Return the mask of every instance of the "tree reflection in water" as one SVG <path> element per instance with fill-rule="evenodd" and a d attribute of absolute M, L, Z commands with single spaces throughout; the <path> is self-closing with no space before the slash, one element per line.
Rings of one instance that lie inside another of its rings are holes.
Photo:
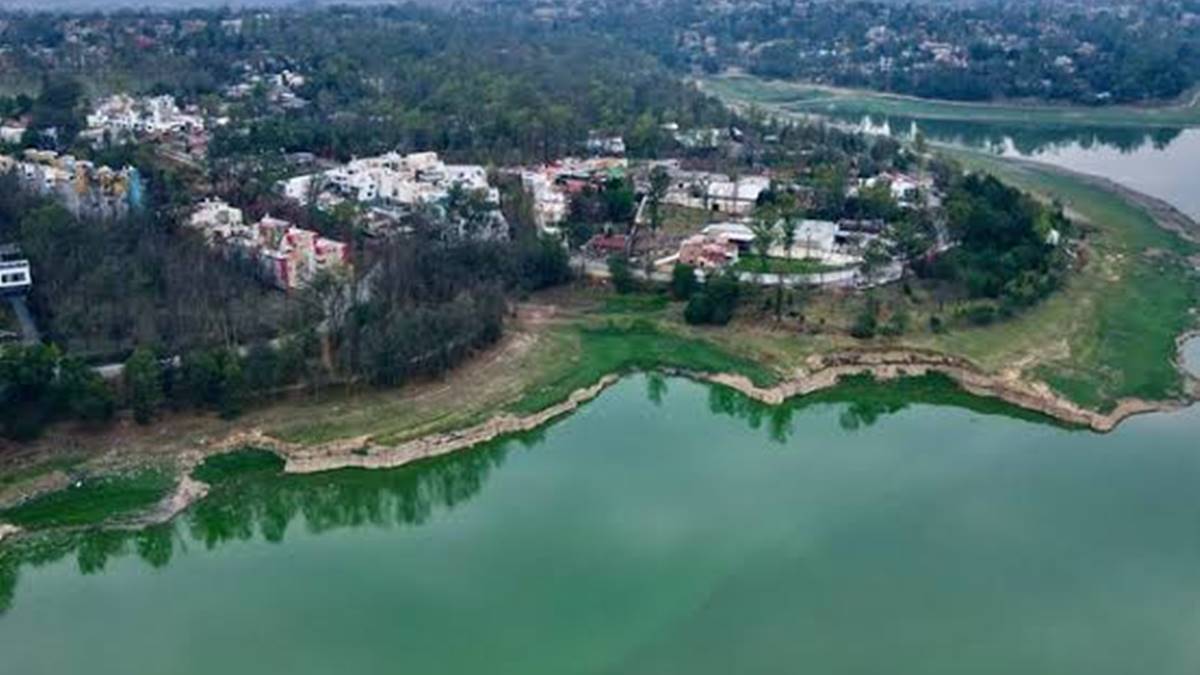
<path fill-rule="evenodd" d="M 1096 147 L 1112 147 L 1123 153 L 1130 153 L 1147 148 L 1163 150 L 1180 137 L 1184 128 L 1088 125 L 1067 123 L 1045 123 L 1027 124 L 992 121 L 938 120 L 895 115 L 862 115 L 847 113 L 822 113 L 835 121 L 874 131 L 886 131 L 899 137 L 910 137 L 914 128 L 919 128 L 928 139 L 977 149 L 1001 152 L 1011 143 L 1013 148 L 1022 155 L 1030 156 L 1074 146 L 1087 150 Z"/>
<path fill-rule="evenodd" d="M 74 554 L 81 575 L 102 572 L 112 558 L 133 554 L 154 568 L 166 567 L 187 536 L 210 550 L 226 542 L 250 540 L 257 535 L 269 542 L 282 542 L 293 522 L 300 518 L 308 532 L 319 533 L 346 527 L 372 526 L 383 527 L 418 525 L 427 521 L 439 510 L 450 510 L 479 494 L 488 479 L 516 447 L 534 447 L 545 440 L 547 427 L 498 441 L 467 451 L 391 470 L 346 470 L 307 475 L 283 475 L 283 460 L 265 451 L 246 450 L 214 458 L 197 469 L 197 477 L 211 484 L 210 494 L 173 522 L 136 531 L 99 529 L 34 536 L 0 547 L 0 615 L 11 605 L 21 566 L 43 566 Z M 932 375 L 879 383 L 868 377 L 846 378 L 839 387 L 774 406 L 762 404 L 734 390 L 719 385 L 708 385 L 708 409 L 714 414 L 742 419 L 751 430 L 765 429 L 770 440 L 785 446 L 793 435 L 795 414 L 813 406 L 837 405 L 839 426 L 849 432 L 864 429 L 915 404 L 955 406 L 979 412 L 1047 423 L 1050 419 L 997 401 L 968 395 L 945 377 Z M 668 394 L 668 381 L 661 374 L 646 375 L 646 397 L 658 406 Z"/>

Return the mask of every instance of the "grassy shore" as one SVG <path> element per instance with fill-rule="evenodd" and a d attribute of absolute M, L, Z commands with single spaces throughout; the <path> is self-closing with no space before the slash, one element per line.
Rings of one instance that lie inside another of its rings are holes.
<path fill-rule="evenodd" d="M 700 84 L 705 90 L 729 102 L 758 106 L 765 109 L 796 114 L 897 116 L 930 120 L 984 122 L 1035 125 L 1053 125 L 1074 124 L 1096 127 L 1183 127 L 1200 125 L 1200 106 L 1195 98 L 1178 104 L 1153 107 L 1121 106 L 1099 106 L 1095 107 L 1004 103 L 978 103 L 923 99 L 864 90 L 845 89 L 790 82 L 767 80 L 745 75 L 730 75 L 704 79 Z"/>
<path fill-rule="evenodd" d="M 89 526 L 140 513 L 158 503 L 170 490 L 174 484 L 173 478 L 164 472 L 153 470 L 142 470 L 129 474 L 99 477 L 61 491 L 51 492 L 9 509 L 0 511 L 0 521 L 17 525 L 27 530 Z"/>

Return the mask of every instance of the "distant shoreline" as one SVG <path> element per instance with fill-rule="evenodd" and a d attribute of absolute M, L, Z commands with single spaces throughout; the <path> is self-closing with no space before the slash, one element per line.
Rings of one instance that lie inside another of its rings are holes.
<path fill-rule="evenodd" d="M 1037 101 L 1008 101 L 978 102 L 923 98 L 902 94 L 760 78 L 746 74 L 726 74 L 695 80 L 701 90 L 727 101 L 735 100 L 788 114 L 822 116 L 833 114 L 891 115 L 936 121 L 956 121 L 986 123 L 1041 124 L 1069 124 L 1114 127 L 1182 128 L 1200 126 L 1200 91 L 1190 91 L 1184 99 L 1169 103 L 1138 105 L 1117 104 L 1100 106 L 1086 106 Z"/>

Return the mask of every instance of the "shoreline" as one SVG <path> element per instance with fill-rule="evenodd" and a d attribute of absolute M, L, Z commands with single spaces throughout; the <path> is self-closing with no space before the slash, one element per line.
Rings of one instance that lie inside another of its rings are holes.
<path fill-rule="evenodd" d="M 1123 399 L 1108 413 L 1088 410 L 1055 393 L 1044 383 L 988 374 L 962 359 L 937 353 L 906 349 L 839 352 L 821 357 L 820 365 L 769 388 L 758 387 L 747 376 L 730 373 L 701 373 L 680 369 L 661 369 L 664 374 L 729 388 L 761 403 L 774 406 L 839 386 L 843 378 L 868 375 L 881 382 L 940 373 L 971 395 L 999 400 L 1052 419 L 1098 433 L 1110 433 L 1126 419 L 1143 414 L 1180 411 L 1195 402 L 1195 397 L 1178 400 L 1154 401 Z M 257 430 L 235 433 L 196 457 L 193 467 L 206 457 L 250 447 L 274 452 L 285 461 L 284 474 L 307 474 L 346 469 L 390 469 L 468 449 L 510 435 L 531 431 L 572 413 L 629 374 L 607 374 L 593 385 L 573 391 L 566 400 L 531 415 L 499 414 L 482 423 L 461 430 L 427 435 L 393 446 L 373 443 L 368 435 L 313 445 L 286 442 Z M 1181 336 L 1179 345 L 1200 334 L 1199 330 Z M 1200 380 L 1185 373 L 1195 391 Z"/>
<path fill-rule="evenodd" d="M 1196 402 L 1200 394 L 1200 378 L 1182 369 L 1189 393 L 1188 399 L 1162 401 L 1122 400 L 1108 414 L 1086 409 L 1054 393 L 1046 384 L 998 374 L 987 374 L 963 359 L 934 352 L 907 349 L 842 351 L 822 356 L 811 370 L 802 370 L 771 388 L 758 387 L 746 376 L 730 373 L 701 373 L 680 369 L 661 369 L 662 373 L 727 388 L 772 407 L 839 386 L 844 377 L 868 375 L 881 382 L 930 374 L 944 375 L 969 394 L 999 400 L 1063 423 L 1096 433 L 1111 433 L 1121 422 L 1138 415 L 1179 411 Z M 107 524 L 111 529 L 137 529 L 169 522 L 209 494 L 210 485 L 192 477 L 193 470 L 209 457 L 249 448 L 270 451 L 284 460 L 283 474 L 301 475 L 349 469 L 388 470 L 470 449 L 491 441 L 534 430 L 574 412 L 629 374 L 609 373 L 590 386 L 574 390 L 565 400 L 530 415 L 498 414 L 481 423 L 461 430 L 426 435 L 394 446 L 373 443 L 369 435 L 310 445 L 283 441 L 256 429 L 233 433 L 216 443 L 179 456 L 176 467 L 180 476 L 178 484 L 149 511 Z M 34 534 L 12 524 L 0 522 L 0 542 Z M 1200 335 L 1200 328 L 1181 334 L 1178 346 Z"/>
<path fill-rule="evenodd" d="M 1154 128 L 1188 128 L 1200 126 L 1200 90 L 1193 89 L 1174 99 L 1139 104 L 1129 103 L 1096 106 L 1025 99 L 999 99 L 987 101 L 966 101 L 951 99 L 925 98 L 909 94 L 755 76 L 743 71 L 722 73 L 692 79 L 704 92 L 722 98 L 708 85 L 747 81 L 777 92 L 788 91 L 794 96 L 781 100 L 754 100 L 744 97 L 741 102 L 765 108 L 772 107 L 783 110 L 786 114 L 825 116 L 829 112 L 820 110 L 822 106 L 836 106 L 847 101 L 888 107 L 903 106 L 924 107 L 919 113 L 911 110 L 892 110 L 879 113 L 921 118 L 925 120 L 1032 125 L 1047 123 L 1072 124 L 1113 128 L 1147 127 Z M 862 109 L 861 114 L 872 114 L 869 110 Z M 792 104 L 802 109 L 787 109 Z M 852 114 L 858 114 L 859 109 L 852 109 Z"/>

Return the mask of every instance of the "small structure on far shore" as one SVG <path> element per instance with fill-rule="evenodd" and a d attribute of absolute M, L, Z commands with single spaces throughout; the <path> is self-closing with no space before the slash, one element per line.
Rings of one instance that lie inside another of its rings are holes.
<path fill-rule="evenodd" d="M 31 265 L 17 244 L 0 244 L 0 295 L 23 295 L 27 293 L 32 285 Z"/>

